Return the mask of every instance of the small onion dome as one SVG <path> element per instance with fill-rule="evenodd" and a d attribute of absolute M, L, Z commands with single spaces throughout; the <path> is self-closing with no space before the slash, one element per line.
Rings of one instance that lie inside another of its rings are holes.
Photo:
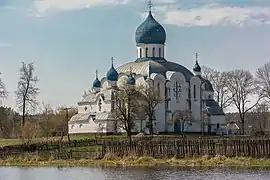
<path fill-rule="evenodd" d="M 127 81 L 127 84 L 130 85 L 135 85 L 136 80 L 135 79 L 133 76 L 130 76 Z"/>
<path fill-rule="evenodd" d="M 113 65 L 112 65 L 111 69 L 107 72 L 106 76 L 107 80 L 112 81 L 117 81 L 118 79 L 118 73 L 115 69 Z"/>
<path fill-rule="evenodd" d="M 93 88 L 100 88 L 101 87 L 101 83 L 98 78 L 96 78 L 93 83 Z"/>
<path fill-rule="evenodd" d="M 193 68 L 194 73 L 195 72 L 201 72 L 201 68 L 199 64 L 198 65 L 198 61 L 197 60 Z"/>
<path fill-rule="evenodd" d="M 152 15 L 151 11 L 150 10 L 148 16 L 144 22 L 140 24 L 136 31 L 135 37 L 137 45 L 138 44 L 165 44 L 166 38 L 166 34 L 165 30 L 162 25 L 161 25 L 156 21 Z"/>

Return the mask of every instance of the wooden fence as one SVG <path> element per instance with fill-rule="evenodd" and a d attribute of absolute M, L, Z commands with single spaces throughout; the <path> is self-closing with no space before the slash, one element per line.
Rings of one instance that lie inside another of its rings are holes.
<path fill-rule="evenodd" d="M 169 158 L 174 157 L 178 158 L 191 157 L 210 156 L 223 155 L 229 157 L 243 157 L 266 158 L 270 158 L 270 139 L 226 139 L 228 138 L 220 139 L 199 139 L 195 140 L 181 139 L 175 140 L 177 139 L 157 138 L 137 138 L 130 143 L 126 139 L 116 140 L 99 140 L 101 141 L 93 140 L 83 140 L 60 143 L 55 142 L 43 144 L 36 144 L 12 146 L 13 149 L 4 149 L 0 150 L 0 158 L 4 158 L 10 156 L 31 153 L 35 154 L 39 156 L 49 157 L 53 156 L 57 159 L 99 159 L 103 158 L 105 154 L 121 157 L 130 156 L 148 156 L 158 158 Z M 97 144 L 100 148 L 72 148 L 75 147 L 81 147 L 96 146 Z"/>
<path fill-rule="evenodd" d="M 130 144 L 129 142 L 125 141 L 114 141 L 108 142 L 104 147 L 104 152 L 109 154 L 121 157 L 133 155 L 136 156 L 149 156 L 157 158 L 169 158 L 174 157 L 178 158 L 191 157 L 197 157 L 206 155 L 210 156 L 223 155 L 229 157 L 234 157 L 241 156 L 245 157 L 264 158 L 270 158 L 270 140 L 232 140 L 222 139 L 217 140 L 211 139 L 213 140 L 202 139 L 204 140 L 184 140 L 150 141 L 135 141 Z"/>
<path fill-rule="evenodd" d="M 63 149 L 78 147 L 92 146 L 101 145 L 103 144 L 103 140 L 86 139 L 84 140 L 73 140 L 69 142 L 65 141 L 64 142 L 56 141 L 36 143 L 27 143 L 19 145 L 15 145 L 0 147 L 0 157 L 6 156 L 14 154 L 25 153 L 36 152 L 47 151 L 51 151 Z"/>

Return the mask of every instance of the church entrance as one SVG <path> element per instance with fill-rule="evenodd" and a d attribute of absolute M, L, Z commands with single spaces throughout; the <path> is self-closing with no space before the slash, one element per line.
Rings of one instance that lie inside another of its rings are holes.
<path fill-rule="evenodd" d="M 183 133 L 184 131 L 184 122 L 181 122 L 177 121 L 176 123 L 175 121 L 174 128 L 174 132 L 177 133 Z"/>
<path fill-rule="evenodd" d="M 174 127 L 174 132 L 179 133 L 181 133 L 181 124 L 179 122 L 175 122 Z"/>
<path fill-rule="evenodd" d="M 175 111 L 172 115 L 172 119 L 174 123 L 174 132 L 177 133 L 183 133 L 185 130 L 185 122 L 187 122 L 189 114 L 190 113 L 186 110 L 179 110 Z"/>

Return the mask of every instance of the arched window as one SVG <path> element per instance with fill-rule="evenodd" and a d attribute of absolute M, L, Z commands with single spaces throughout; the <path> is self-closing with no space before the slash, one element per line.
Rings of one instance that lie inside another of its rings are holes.
<path fill-rule="evenodd" d="M 194 100 L 196 100 L 196 85 L 193 85 L 193 92 Z"/>
<path fill-rule="evenodd" d="M 155 47 L 153 47 L 153 57 L 155 57 Z"/>
<path fill-rule="evenodd" d="M 168 89 L 170 88 L 165 87 L 165 96 L 166 98 L 170 96 L 169 95 Z"/>
<path fill-rule="evenodd" d="M 159 48 L 159 57 L 161 57 L 161 48 Z"/>
<path fill-rule="evenodd" d="M 157 91 L 159 97 L 160 95 L 160 84 L 158 82 L 157 86 L 158 92 Z"/>
<path fill-rule="evenodd" d="M 114 110 L 115 108 L 115 96 L 114 91 L 111 96 L 111 109 Z"/>
<path fill-rule="evenodd" d="M 99 111 L 101 111 L 102 107 L 101 108 L 102 102 L 100 98 L 98 104 Z"/>
<path fill-rule="evenodd" d="M 181 87 L 180 83 L 176 82 L 174 85 L 174 96 L 177 98 L 175 99 L 179 99 L 181 95 Z"/>
<path fill-rule="evenodd" d="M 139 56 L 141 59 L 142 55 L 142 49 L 140 47 L 139 52 Z"/>
<path fill-rule="evenodd" d="M 148 57 L 148 48 L 145 49 L 146 53 L 145 51 L 145 56 Z"/>

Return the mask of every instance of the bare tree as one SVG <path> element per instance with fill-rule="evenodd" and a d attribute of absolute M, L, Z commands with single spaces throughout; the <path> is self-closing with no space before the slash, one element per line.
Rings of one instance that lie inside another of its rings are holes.
<path fill-rule="evenodd" d="M 63 106 L 65 107 L 61 107 L 58 112 L 62 117 L 64 117 L 65 120 L 61 120 L 63 121 L 63 127 L 60 129 L 62 129 L 61 142 L 63 139 L 65 134 L 67 134 L 68 142 L 72 141 L 71 140 L 70 138 L 69 131 L 68 122 L 72 116 L 78 113 L 78 109 L 73 107 L 69 107 Z"/>
<path fill-rule="evenodd" d="M 256 105 L 250 114 L 251 114 L 251 122 L 253 131 L 255 134 L 259 134 L 261 135 L 265 133 L 267 129 L 267 126 L 269 126 L 269 108 L 267 104 L 265 103 L 260 103 Z"/>
<path fill-rule="evenodd" d="M 175 112 L 174 112 L 172 116 L 173 120 L 173 122 L 179 125 L 181 125 L 181 133 L 183 133 L 184 129 L 184 123 L 190 119 L 190 111 L 188 110 L 179 110 Z"/>
<path fill-rule="evenodd" d="M 221 108 L 224 109 L 228 107 L 232 104 L 232 96 L 228 88 L 228 73 L 226 72 L 221 72 L 211 68 L 204 66 L 203 65 L 202 72 L 202 76 L 206 79 L 210 81 L 213 87 L 214 91 L 214 98 L 218 103 Z"/>
<path fill-rule="evenodd" d="M 251 96 L 253 96 L 253 97 L 258 93 L 258 89 L 255 83 L 255 81 L 253 76 L 249 71 L 237 69 L 229 72 L 228 73 L 228 88 L 231 94 L 233 94 L 232 99 L 234 105 L 237 109 L 240 117 L 241 123 L 242 134 L 244 134 L 245 124 L 245 117 L 246 113 L 252 109 L 258 104 L 262 97 L 260 93 L 258 96 L 260 96 L 257 98 L 255 103 L 251 105 L 249 105 Z"/>
<path fill-rule="evenodd" d="M 0 99 L 2 100 L 6 98 L 7 98 L 8 94 L 7 89 L 6 91 L 6 87 L 4 83 L 0 77 Z M 1 76 L 1 72 L 0 74 Z"/>
<path fill-rule="evenodd" d="M 1 106 L 0 109 L 0 137 L 7 137 L 8 135 L 8 130 L 7 132 L 8 126 L 8 108 L 4 107 Z"/>
<path fill-rule="evenodd" d="M 21 125 L 24 126 L 26 117 L 27 111 L 32 110 L 37 108 L 38 103 L 36 98 L 39 93 L 39 88 L 35 87 L 38 81 L 38 77 L 34 75 L 35 71 L 34 62 L 27 64 L 23 62 L 22 61 L 22 66 L 20 69 L 20 78 L 18 82 L 17 89 L 15 92 L 16 96 L 16 101 L 19 108 L 22 112 L 22 120 Z"/>
<path fill-rule="evenodd" d="M 155 114 L 156 109 L 159 104 L 164 101 L 161 96 L 160 97 L 159 91 L 154 90 L 154 88 L 150 86 L 151 87 L 147 87 L 141 86 L 143 87 L 139 87 L 140 97 L 139 96 L 140 102 L 140 107 L 144 112 L 146 116 L 148 119 L 147 127 L 149 128 L 149 132 L 152 136 L 154 128 L 153 127 L 153 122 L 155 118 L 154 116 Z"/>
<path fill-rule="evenodd" d="M 50 104 L 47 104 L 43 102 L 42 103 L 43 110 L 42 113 L 43 120 L 45 120 L 45 127 L 42 127 L 46 129 L 45 130 L 47 140 L 48 140 L 50 132 L 49 122 L 54 115 L 53 109 L 52 108 Z"/>
<path fill-rule="evenodd" d="M 270 100 L 270 63 L 267 63 L 265 64 L 261 67 L 257 69 L 256 74 L 256 79 L 260 89 L 261 89 L 264 96 L 265 97 L 268 99 L 268 104 Z"/>
<path fill-rule="evenodd" d="M 134 121 L 136 117 L 136 115 L 138 104 L 137 98 L 138 92 L 134 88 L 130 88 L 126 85 L 113 92 L 112 103 L 114 103 L 113 114 L 114 118 L 118 121 L 118 124 L 126 131 L 130 142 L 131 142 L 131 136 L 132 130 L 134 126 Z"/>

